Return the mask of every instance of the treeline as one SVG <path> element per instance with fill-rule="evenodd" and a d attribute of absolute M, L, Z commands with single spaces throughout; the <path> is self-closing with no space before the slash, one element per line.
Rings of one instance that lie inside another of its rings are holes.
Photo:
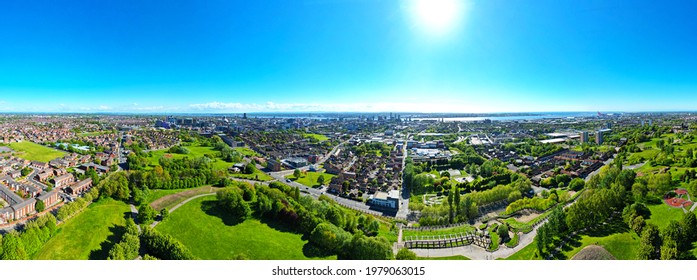
<path fill-rule="evenodd" d="M 57 224 L 56 218 L 52 214 L 48 213 L 39 217 L 35 220 L 28 222 L 22 232 L 12 231 L 4 236 L 0 235 L 1 250 L 0 254 L 1 260 L 24 260 L 31 259 L 56 232 Z"/>
<path fill-rule="evenodd" d="M 377 237 L 380 226 L 380 222 L 370 215 L 359 214 L 346 210 L 324 195 L 318 201 L 308 196 L 300 196 L 299 188 L 289 186 L 279 182 L 273 182 L 268 186 L 259 184 L 253 185 L 242 182 L 233 182 L 229 188 L 219 191 L 217 195 L 219 207 L 240 221 L 255 216 L 262 219 L 267 218 L 284 224 L 295 231 L 308 237 L 312 244 L 326 254 L 336 254 L 342 259 L 392 259 L 391 244 L 382 237 Z"/>

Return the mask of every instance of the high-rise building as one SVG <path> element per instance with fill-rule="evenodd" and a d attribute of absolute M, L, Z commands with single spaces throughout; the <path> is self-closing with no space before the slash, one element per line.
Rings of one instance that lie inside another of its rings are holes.
<path fill-rule="evenodd" d="M 598 130 L 597 132 L 596 130 L 596 136 L 595 134 L 596 140 L 596 144 L 598 144 L 599 145 L 603 143 L 603 132 L 602 130 Z"/>
<path fill-rule="evenodd" d="M 589 140 L 588 136 L 589 136 L 587 131 L 584 131 L 580 133 L 581 144 L 582 143 L 587 143 Z"/>

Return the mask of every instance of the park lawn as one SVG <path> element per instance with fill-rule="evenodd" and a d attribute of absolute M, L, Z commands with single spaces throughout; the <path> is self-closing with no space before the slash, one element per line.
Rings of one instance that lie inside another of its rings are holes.
<path fill-rule="evenodd" d="M 304 137 L 307 138 L 313 138 L 320 142 L 325 141 L 329 139 L 327 136 L 320 134 L 304 134 Z"/>
<path fill-rule="evenodd" d="M 249 180 L 266 181 L 270 181 L 274 178 L 260 170 L 255 170 L 255 172 L 251 174 L 237 173 L 233 173 L 230 175 L 231 177 L 245 179 Z"/>
<path fill-rule="evenodd" d="M 563 249 L 562 252 L 566 259 L 570 259 L 588 245 L 598 245 L 603 247 L 614 256 L 617 260 L 635 260 L 639 248 L 640 238 L 632 231 L 626 231 L 628 232 L 615 233 L 605 236 L 595 236 L 581 235 L 580 245 L 571 247 L 571 250 Z"/>
<path fill-rule="evenodd" d="M 543 259 L 537 254 L 537 248 L 536 241 L 533 241 L 532 243 L 505 259 L 506 260 L 539 260 Z"/>
<path fill-rule="evenodd" d="M 640 163 L 645 161 L 656 157 L 660 152 L 660 150 L 654 149 L 647 149 L 640 152 L 634 153 L 628 158 L 629 162 L 633 162 L 634 161 Z"/>
<path fill-rule="evenodd" d="M 661 199 L 661 204 L 651 205 L 647 205 L 647 206 L 651 212 L 651 217 L 645 222 L 651 223 L 659 227 L 659 229 L 664 229 L 668 225 L 671 220 L 675 220 L 680 221 L 684 214 L 683 210 L 679 208 L 674 208 L 665 204 Z"/>
<path fill-rule="evenodd" d="M 456 256 L 438 257 L 417 257 L 417 260 L 471 260 L 470 258 L 460 255 L 454 255 Z"/>
<path fill-rule="evenodd" d="M 63 157 L 66 153 L 61 151 L 50 148 L 32 142 L 26 141 L 22 141 L 24 142 L 9 143 L 9 147 L 13 149 L 16 153 L 14 154 L 17 156 L 28 160 L 44 162 L 48 162 L 59 157 Z"/>
<path fill-rule="evenodd" d="M 220 260 L 233 259 L 237 254 L 242 254 L 250 259 L 265 260 L 290 260 L 319 259 L 305 256 L 302 249 L 306 246 L 307 241 L 302 240 L 302 235 L 291 231 L 281 224 L 268 224 L 254 218 L 250 218 L 238 224 L 228 226 L 229 217 L 223 212 L 211 206 L 215 203 L 216 197 L 203 197 L 191 201 L 176 210 L 163 222 L 157 225 L 156 229 L 160 231 L 171 235 L 183 243 L 198 259 L 209 259 Z M 336 259 L 335 255 L 320 259 Z"/>
<path fill-rule="evenodd" d="M 221 189 L 221 188 L 214 187 L 209 185 L 191 189 L 165 190 L 161 190 L 164 195 L 156 199 L 149 203 L 154 209 L 158 211 L 164 208 L 170 209 L 173 207 L 189 198 L 199 195 L 203 194 L 214 193 Z"/>
<path fill-rule="evenodd" d="M 186 157 L 193 159 L 202 157 L 206 155 L 211 155 L 214 159 L 212 163 L 214 169 L 219 170 L 226 170 L 234 164 L 234 163 L 224 161 L 219 158 L 220 152 L 215 150 L 211 147 L 203 147 L 196 144 L 189 146 L 183 146 L 190 151 L 188 154 L 177 154 L 169 153 L 167 149 L 152 151 L 150 156 L 148 157 L 148 161 L 150 166 L 159 166 L 159 159 L 165 156 L 170 157 L 174 159 L 180 159 Z"/>
<path fill-rule="evenodd" d="M 301 177 L 296 180 L 296 178 L 292 173 L 285 178 L 290 179 L 297 182 L 298 183 L 311 187 L 319 186 L 319 183 L 318 185 L 317 180 L 321 174 L 322 176 L 323 174 L 325 181 L 325 185 L 329 183 L 333 177 L 337 176 L 336 175 L 320 172 L 314 172 L 308 171 L 302 173 Z"/>
<path fill-rule="evenodd" d="M 81 213 L 59 226 L 57 232 L 41 249 L 35 257 L 35 259 L 46 260 L 76 260 L 99 259 L 106 259 L 108 252 L 107 248 L 113 235 L 118 234 L 118 228 L 125 226 L 125 216 L 130 216 L 130 208 L 126 203 L 110 199 L 104 199 L 93 203 Z"/>
<path fill-rule="evenodd" d="M 259 156 L 259 154 L 253 150 L 249 148 L 245 147 L 235 147 L 234 150 L 245 156 L 249 157 L 254 156 Z"/>

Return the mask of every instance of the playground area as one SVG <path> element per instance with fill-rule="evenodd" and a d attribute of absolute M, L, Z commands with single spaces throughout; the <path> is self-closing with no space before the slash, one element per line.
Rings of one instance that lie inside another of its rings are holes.
<path fill-rule="evenodd" d="M 686 189 L 679 188 L 667 193 L 664 197 L 664 202 L 668 205 L 675 208 L 682 208 L 688 211 L 693 211 L 695 205 Z"/>

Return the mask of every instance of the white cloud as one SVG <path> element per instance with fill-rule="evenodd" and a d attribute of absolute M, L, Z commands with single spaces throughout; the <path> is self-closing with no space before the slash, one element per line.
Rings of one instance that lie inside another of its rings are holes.
<path fill-rule="evenodd" d="M 97 108 L 100 110 L 110 110 L 111 108 L 109 106 L 101 105 Z"/>

